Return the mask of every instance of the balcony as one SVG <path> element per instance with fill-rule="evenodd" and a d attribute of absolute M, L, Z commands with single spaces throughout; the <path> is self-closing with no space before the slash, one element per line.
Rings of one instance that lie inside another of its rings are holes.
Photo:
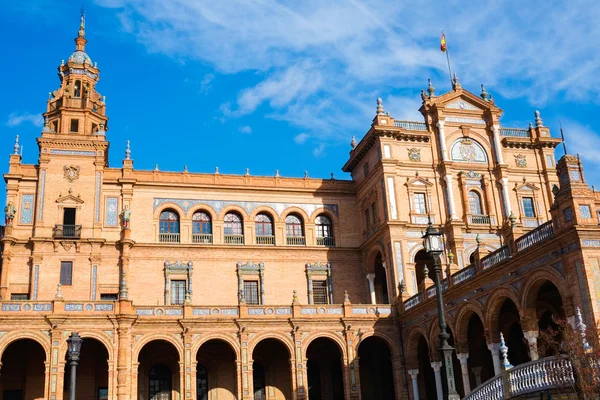
<path fill-rule="evenodd" d="M 212 234 L 192 234 L 192 242 L 196 244 L 211 244 L 213 243 Z"/>
<path fill-rule="evenodd" d="M 317 237 L 317 245 L 320 246 L 334 247 L 335 245 L 335 238 L 333 237 Z"/>
<path fill-rule="evenodd" d="M 79 239 L 81 236 L 81 225 L 55 225 L 53 232 L 53 238 L 64 238 Z"/>
<path fill-rule="evenodd" d="M 529 130 L 530 129 L 509 128 L 501 128 L 500 131 L 500 136 L 508 137 L 529 138 L 531 137 Z"/>
<path fill-rule="evenodd" d="M 159 233 L 159 242 L 166 243 L 180 243 L 180 234 L 178 233 Z"/>
<path fill-rule="evenodd" d="M 274 236 L 270 235 L 265 235 L 263 236 L 256 236 L 256 244 L 259 245 L 273 245 L 275 244 L 275 240 Z"/>
<path fill-rule="evenodd" d="M 470 225 L 490 225 L 491 221 L 490 216 L 486 215 L 469 215 L 469 216 L 468 220 Z"/>
<path fill-rule="evenodd" d="M 230 235 L 225 234 L 227 235 L 224 235 L 224 242 L 225 244 L 242 245 L 244 244 L 244 236 L 242 235 L 228 234 Z"/>
<path fill-rule="evenodd" d="M 296 246 L 304 246 L 305 244 L 305 237 L 301 236 L 288 236 L 287 235 L 286 240 L 287 245 Z"/>

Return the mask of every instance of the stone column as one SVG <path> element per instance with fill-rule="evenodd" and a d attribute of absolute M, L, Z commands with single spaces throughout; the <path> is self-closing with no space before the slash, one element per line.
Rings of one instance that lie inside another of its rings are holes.
<path fill-rule="evenodd" d="M 468 363 L 469 353 L 460 353 L 456 355 L 460 362 L 462 376 L 464 391 L 465 391 L 465 395 L 469 394 L 471 390 L 470 385 L 469 373 L 468 368 Z"/>
<path fill-rule="evenodd" d="M 442 362 L 441 361 L 437 361 L 435 362 L 431 362 L 431 367 L 433 368 L 435 376 L 436 390 L 437 396 L 437 400 L 443 400 L 443 389 L 441 373 Z"/>
<path fill-rule="evenodd" d="M 448 159 L 445 137 L 444 126 L 444 121 L 439 121 L 435 124 L 438 128 L 438 137 L 440 152 L 442 157 L 442 161 L 447 161 Z"/>
<path fill-rule="evenodd" d="M 133 390 L 137 391 L 137 387 L 131 386 L 131 372 L 130 367 L 132 359 L 131 339 L 132 341 L 131 326 L 135 319 L 132 317 L 119 318 L 117 331 L 118 335 L 118 346 L 117 369 L 117 400 L 126 400 L 130 398 L 131 391 Z M 121 303 L 125 303 L 123 300 Z"/>
<path fill-rule="evenodd" d="M 393 375 L 394 385 L 396 397 L 398 400 L 406 398 L 408 395 L 408 393 L 404 391 L 407 389 L 405 385 L 402 384 L 404 379 L 402 360 L 400 356 L 395 356 L 390 360 L 392 361 Z"/>
<path fill-rule="evenodd" d="M 492 355 L 493 364 L 494 368 L 494 375 L 496 375 L 500 374 L 502 370 L 499 357 L 499 353 L 500 343 L 492 343 L 487 345 Z"/>
<path fill-rule="evenodd" d="M 376 304 L 376 300 L 374 282 L 375 275 L 374 273 L 370 273 L 366 275 L 366 276 L 369 282 L 369 288 L 371 300 L 371 304 Z"/>
<path fill-rule="evenodd" d="M 361 392 L 360 381 L 359 356 L 355 356 L 354 361 L 350 365 L 350 372 L 352 391 L 350 397 L 352 400 L 356 400 L 360 399 Z"/>
<path fill-rule="evenodd" d="M 537 345 L 537 340 L 539 333 L 540 332 L 536 330 L 534 331 L 525 331 L 523 332 L 524 336 L 527 341 L 529 346 L 531 362 L 539 359 L 539 357 Z"/>
<path fill-rule="evenodd" d="M 510 200 L 508 184 L 508 178 L 502 178 L 501 181 L 504 206 L 504 211 L 506 219 L 507 218 L 509 217 L 512 211 Z"/>
<path fill-rule="evenodd" d="M 499 133 L 499 129 L 498 125 L 493 125 L 491 129 L 493 134 L 494 147 L 496 158 L 498 164 L 504 164 L 504 162 L 501 147 Z"/>
<path fill-rule="evenodd" d="M 444 177 L 444 179 L 446 183 L 446 191 L 448 207 L 448 211 L 452 220 L 457 220 L 455 202 L 453 193 L 452 180 L 452 175 L 449 174 Z"/>
<path fill-rule="evenodd" d="M 473 372 L 475 379 L 475 387 L 477 387 L 481 385 L 481 373 L 482 367 L 474 367 L 470 370 Z"/>
<path fill-rule="evenodd" d="M 410 369 L 412 370 L 408 370 L 408 374 L 410 375 L 412 384 L 413 395 L 413 399 L 415 400 L 419 400 L 419 393 L 418 382 L 417 378 L 419 371 L 418 369 Z"/>

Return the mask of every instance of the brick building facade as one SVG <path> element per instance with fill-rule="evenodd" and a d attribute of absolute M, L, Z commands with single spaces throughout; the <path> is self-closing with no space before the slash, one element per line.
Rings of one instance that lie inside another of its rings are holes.
<path fill-rule="evenodd" d="M 349 159 L 342 169 L 352 174 L 352 180 L 242 176 L 134 169 L 129 144 L 121 168 L 108 167 L 108 121 L 104 99 L 96 90 L 99 70 L 86 53 L 83 17 L 73 54 L 59 66 L 60 87 L 49 96 L 37 165 L 22 164 L 17 140 L 5 179 L 7 186 L 6 226 L 2 239 L 0 355 L 0 396 L 4 399 L 63 399 L 67 394 L 66 338 L 74 331 L 84 337 L 76 393 L 80 399 L 385 399 L 413 397 L 411 385 L 420 387 L 422 397 L 436 394 L 433 369 L 438 365 L 431 275 L 424 266 L 430 262 L 422 247 L 421 234 L 429 219 L 446 233 L 446 250 L 442 260 L 446 269 L 450 328 L 456 334 L 457 354 L 484 371 L 470 380 L 493 375 L 492 354 L 497 343 L 499 314 L 508 315 L 516 336 L 535 337 L 540 300 L 553 315 L 574 316 L 574 306 L 582 307 L 592 322 L 599 315 L 598 236 L 596 205 L 600 198 L 585 185 L 580 162 L 572 156 L 561 159 L 558 179 L 553 150 L 560 140 L 551 137 L 537 112 L 529 129 L 503 128 L 498 121 L 502 112 L 487 93 L 477 96 L 463 89 L 457 79 L 451 92 L 436 97 L 433 86 L 422 92 L 424 122 L 397 121 L 386 113 L 380 100 L 370 129 L 359 143 L 353 140 Z M 490 355 L 465 356 L 474 344 L 492 349 Z M 473 315 L 481 317 L 480 325 L 468 319 Z M 478 339 L 468 339 L 469 332 L 478 332 Z M 528 322 L 513 326 L 518 316 Z M 562 254 L 547 253 L 565 247 Z"/>

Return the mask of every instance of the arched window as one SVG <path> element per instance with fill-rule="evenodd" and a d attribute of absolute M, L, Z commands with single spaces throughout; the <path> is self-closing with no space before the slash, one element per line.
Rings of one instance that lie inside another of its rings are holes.
<path fill-rule="evenodd" d="M 272 220 L 270 216 L 264 213 L 259 213 L 255 218 L 255 224 L 256 244 L 274 244 L 273 226 Z"/>
<path fill-rule="evenodd" d="M 78 98 L 81 97 L 81 81 L 77 80 L 76 79 L 74 86 L 74 94 L 73 96 Z"/>
<path fill-rule="evenodd" d="M 333 234 L 333 226 L 330 218 L 324 214 L 320 214 L 315 220 L 317 241 L 317 245 L 333 246 L 335 244 Z"/>
<path fill-rule="evenodd" d="M 243 228 L 242 219 L 237 213 L 231 212 L 225 215 L 224 222 L 224 235 L 225 243 L 230 244 L 243 244 Z"/>
<path fill-rule="evenodd" d="M 480 195 L 475 191 L 469 191 L 468 196 L 468 198 L 469 210 L 472 215 L 482 215 L 484 214 L 482 206 L 481 199 Z"/>
<path fill-rule="evenodd" d="M 192 219 L 192 241 L 195 243 L 212 243 L 212 226 L 211 219 L 209 214 L 203 211 L 198 211 L 193 214 Z"/>
<path fill-rule="evenodd" d="M 179 231 L 180 233 L 179 215 L 175 211 L 171 210 L 165 210 L 160 214 L 159 221 L 159 240 L 162 242 L 179 242 Z"/>
<path fill-rule="evenodd" d="M 303 225 L 301 217 L 295 214 L 291 214 L 287 216 L 285 221 L 286 225 L 286 237 L 288 245 L 304 245 L 305 243 L 303 232 Z"/>

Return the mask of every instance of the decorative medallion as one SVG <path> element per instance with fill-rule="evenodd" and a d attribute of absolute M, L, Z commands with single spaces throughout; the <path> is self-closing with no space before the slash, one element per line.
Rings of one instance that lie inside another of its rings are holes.
<path fill-rule="evenodd" d="M 469 138 L 464 137 L 455 141 L 451 148 L 450 153 L 452 161 L 465 162 L 472 162 L 483 163 L 487 162 L 487 157 L 485 151 L 481 145 L 474 140 Z"/>
<path fill-rule="evenodd" d="M 514 155 L 516 166 L 521 168 L 525 168 L 527 167 L 527 163 L 526 156 L 523 154 L 517 154 L 515 155 Z"/>
<path fill-rule="evenodd" d="M 473 141 L 469 139 L 463 139 L 459 147 L 459 153 L 463 160 L 468 161 L 472 161 L 474 160 L 476 155 L 475 153 L 475 149 L 473 146 Z"/>
<path fill-rule="evenodd" d="M 64 171 L 64 177 L 70 182 L 72 182 L 78 179 L 79 175 L 80 167 L 75 165 L 66 166 L 68 165 L 66 165 L 63 167 Z"/>
<path fill-rule="evenodd" d="M 421 160 L 421 158 L 420 149 L 416 148 L 409 148 L 408 151 L 408 155 L 410 160 L 414 162 L 420 162 Z"/>

